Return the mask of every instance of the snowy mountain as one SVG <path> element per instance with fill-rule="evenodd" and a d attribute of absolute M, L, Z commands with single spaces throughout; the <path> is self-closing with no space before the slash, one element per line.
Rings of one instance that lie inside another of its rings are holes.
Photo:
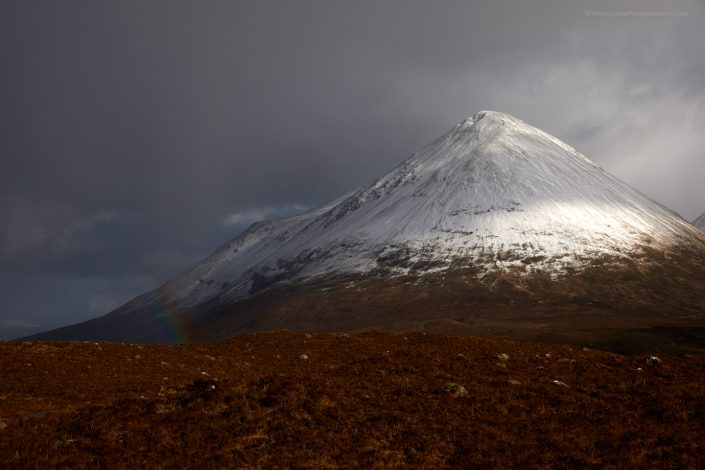
<path fill-rule="evenodd" d="M 515 286 L 527 282 L 524 278 L 549 275 L 549 279 L 564 279 L 596 265 L 620 264 L 685 246 L 702 251 L 705 236 L 682 218 L 612 176 L 566 144 L 512 116 L 484 110 L 468 118 L 369 186 L 357 189 L 324 206 L 299 216 L 256 223 L 187 273 L 130 302 L 102 319 L 61 330 L 59 337 L 74 334 L 90 337 L 99 322 L 121 323 L 118 337 L 141 337 L 128 330 L 139 322 L 147 340 L 155 338 L 150 329 L 161 315 L 198 332 L 198 339 L 214 337 L 204 319 L 224 325 L 224 318 L 237 318 L 242 305 L 286 297 L 282 292 L 339 280 L 336 285 L 359 291 L 361 282 L 373 278 L 389 282 L 414 280 L 415 285 L 464 269 L 463 278 L 479 285 L 493 285 L 499 277 L 513 276 Z M 316 321 L 297 322 L 288 316 L 257 327 L 262 319 L 254 316 L 244 325 L 224 327 L 228 334 L 261 328 L 296 327 L 306 324 L 315 329 Z M 377 326 L 373 321 L 359 325 Z"/>
<path fill-rule="evenodd" d="M 702 229 L 705 229 L 705 213 L 703 213 L 697 218 L 693 221 L 693 225 Z"/>

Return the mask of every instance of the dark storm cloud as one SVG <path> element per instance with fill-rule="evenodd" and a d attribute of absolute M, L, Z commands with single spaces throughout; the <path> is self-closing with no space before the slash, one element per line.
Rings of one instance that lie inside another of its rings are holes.
<path fill-rule="evenodd" d="M 257 218 L 287 215 L 324 202 L 377 177 L 466 116 L 483 108 L 510 112 L 562 138 L 624 180 L 689 218 L 705 210 L 703 141 L 705 54 L 702 48 L 703 2 L 675 1 L 572 2 L 360 1 L 53 2 L 19 0 L 0 2 L 0 230 L 1 320 L 53 326 L 99 314 L 185 269 Z"/>

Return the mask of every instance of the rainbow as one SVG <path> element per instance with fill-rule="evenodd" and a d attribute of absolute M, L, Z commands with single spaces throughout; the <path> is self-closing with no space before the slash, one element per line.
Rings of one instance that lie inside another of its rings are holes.
<path fill-rule="evenodd" d="M 155 329 L 160 336 L 162 342 L 172 344 L 183 344 L 191 342 L 191 337 L 186 326 L 176 313 L 170 310 L 168 305 L 162 299 L 158 299 L 150 308 L 153 314 L 154 323 Z"/>

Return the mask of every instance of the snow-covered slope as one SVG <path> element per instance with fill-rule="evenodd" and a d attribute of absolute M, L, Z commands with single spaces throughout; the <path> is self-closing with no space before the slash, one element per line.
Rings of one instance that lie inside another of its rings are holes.
<path fill-rule="evenodd" d="M 700 229 L 705 229 L 705 213 L 703 213 L 697 218 L 693 221 L 693 224 L 697 227 L 702 228 Z"/>
<path fill-rule="evenodd" d="M 485 111 L 474 114 L 370 185 L 356 190 L 324 206 L 299 216 L 256 223 L 187 273 L 121 307 L 109 315 L 110 321 L 143 323 L 166 309 L 184 324 L 221 306 L 231 306 L 275 286 L 298 286 L 328 278 L 373 275 L 387 279 L 406 274 L 420 278 L 441 274 L 450 267 L 473 266 L 480 279 L 495 272 L 529 273 L 546 270 L 553 275 L 580 270 L 595 261 L 631 259 L 647 250 L 658 250 L 695 243 L 702 248 L 705 235 L 675 214 L 613 177 L 566 144 L 512 116 L 502 113 Z"/>
<path fill-rule="evenodd" d="M 513 266 L 559 271 L 568 265 L 576 266 L 600 255 L 624 256 L 648 243 L 655 245 L 676 244 L 695 235 L 687 222 L 609 174 L 565 143 L 507 114 L 485 111 L 473 115 L 369 186 L 357 190 L 325 206 L 300 216 L 257 223 L 182 277 L 166 284 L 158 293 L 185 308 L 217 296 L 234 301 L 279 281 L 309 278 L 337 273 L 366 272 L 380 267 L 380 261 L 403 256 L 397 271 L 403 273 L 412 264 L 427 270 L 441 270 L 455 261 L 481 264 L 485 270 L 507 269 Z"/>

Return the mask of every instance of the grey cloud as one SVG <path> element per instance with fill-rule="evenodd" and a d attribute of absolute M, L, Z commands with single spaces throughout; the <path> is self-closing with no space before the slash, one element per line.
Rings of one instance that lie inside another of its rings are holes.
<path fill-rule="evenodd" d="M 36 324 L 19 320 L 2 320 L 0 323 L 0 328 L 40 328 L 40 325 L 36 325 Z"/>

